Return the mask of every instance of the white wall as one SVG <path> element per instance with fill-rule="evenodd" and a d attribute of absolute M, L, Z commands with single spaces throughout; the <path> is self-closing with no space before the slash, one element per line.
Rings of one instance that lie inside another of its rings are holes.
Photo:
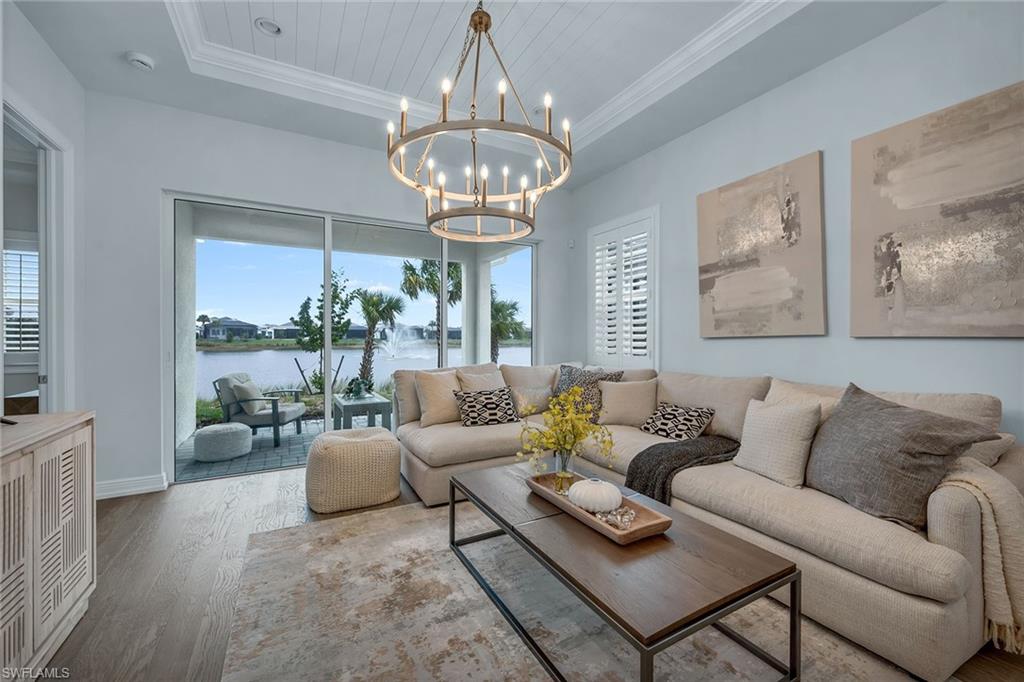
<path fill-rule="evenodd" d="M 1024 3 L 947 3 L 659 148 L 625 166 L 573 191 L 568 200 L 578 244 L 585 244 L 586 228 L 652 205 L 660 205 L 661 324 L 659 337 L 662 369 L 729 375 L 768 374 L 796 380 L 838 384 L 854 381 L 868 388 L 991 393 L 1004 400 L 1004 428 L 1024 437 L 1024 343 L 1020 340 L 972 339 L 854 339 L 849 337 L 850 145 L 853 139 L 1024 79 Z M 696 196 L 700 193 L 818 149 L 824 150 L 824 174 L 828 337 L 701 340 L 698 323 Z M 587 294 L 585 249 L 577 247 L 573 260 L 571 300 L 583 304 Z M 572 347 L 580 356 L 586 348 L 585 306 L 574 310 Z"/>
<path fill-rule="evenodd" d="M 388 220 L 420 222 L 422 200 L 388 176 L 381 152 L 89 91 L 86 98 L 87 172 L 86 228 L 78 253 L 80 272 L 79 339 L 88 360 L 77 367 L 82 404 L 97 409 L 98 481 L 103 482 L 137 478 L 147 481 L 161 472 L 161 451 L 173 438 L 172 410 L 173 344 L 168 324 L 172 319 L 170 254 L 173 250 L 170 216 L 161 202 L 165 191 L 186 192 Z M 562 271 L 543 276 L 539 285 L 550 294 L 538 309 L 542 327 L 557 325 L 567 292 Z M 543 334 L 542 357 L 558 360 L 568 356 L 562 333 Z M 564 241 L 555 240 L 541 244 L 541 259 L 556 271 L 565 259 Z M 547 207 L 553 220 L 560 215 L 554 202 Z"/>

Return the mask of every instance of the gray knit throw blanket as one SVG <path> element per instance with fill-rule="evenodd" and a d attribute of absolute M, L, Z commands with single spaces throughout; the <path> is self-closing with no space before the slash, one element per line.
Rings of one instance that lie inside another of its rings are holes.
<path fill-rule="evenodd" d="M 642 451 L 629 463 L 626 476 L 625 486 L 665 504 L 669 504 L 671 500 L 671 486 L 676 473 L 688 468 L 728 461 L 735 456 L 740 444 L 733 440 L 720 436 L 700 436 L 692 439 L 655 444 Z"/>

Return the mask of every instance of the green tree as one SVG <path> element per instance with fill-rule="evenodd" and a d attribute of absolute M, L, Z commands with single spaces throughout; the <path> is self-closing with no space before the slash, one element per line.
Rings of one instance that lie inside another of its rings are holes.
<path fill-rule="evenodd" d="M 400 287 L 401 292 L 413 300 L 417 300 L 420 294 L 426 294 L 432 297 L 435 303 L 435 325 L 438 330 L 437 341 L 438 349 L 441 343 L 441 312 L 440 262 L 435 260 L 421 260 L 418 267 L 406 259 L 402 266 L 402 281 Z M 449 263 L 447 270 L 447 288 L 446 297 L 448 306 L 453 306 L 462 300 L 462 267 L 457 263 Z"/>
<path fill-rule="evenodd" d="M 389 328 L 394 328 L 397 317 L 403 313 L 405 308 L 405 302 L 401 297 L 363 289 L 359 289 L 354 292 L 356 300 L 359 304 L 367 329 L 359 371 L 359 378 L 373 384 L 373 361 L 376 344 L 375 337 L 379 326 L 383 325 Z"/>
<path fill-rule="evenodd" d="M 323 350 L 324 332 L 323 320 L 324 316 L 324 292 L 321 284 L 321 291 L 316 303 L 315 316 L 312 307 L 312 299 L 308 296 L 300 306 L 297 317 L 292 317 L 291 322 L 298 327 L 297 344 L 302 350 L 319 354 L 318 365 L 311 376 L 310 383 L 315 391 L 322 392 L 325 386 L 325 376 L 331 372 L 325 371 Z M 347 335 L 351 322 L 347 315 L 356 293 L 347 291 L 348 279 L 342 277 L 344 271 L 340 269 L 333 272 L 331 278 L 331 327 L 332 345 L 338 344 Z"/>
<path fill-rule="evenodd" d="M 524 323 L 518 319 L 520 312 L 518 302 L 513 300 L 498 300 L 495 288 L 492 284 L 490 293 L 491 301 L 491 361 L 497 364 L 499 353 L 500 342 L 504 340 L 522 337 L 526 335 L 526 328 Z"/>
<path fill-rule="evenodd" d="M 208 328 L 211 322 L 211 318 L 205 314 L 200 314 L 195 320 L 202 325 L 202 330 L 201 334 L 202 338 L 207 338 L 208 334 Z"/>

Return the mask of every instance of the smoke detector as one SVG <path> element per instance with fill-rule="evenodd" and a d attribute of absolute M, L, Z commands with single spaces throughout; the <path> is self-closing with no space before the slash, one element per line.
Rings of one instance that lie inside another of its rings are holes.
<path fill-rule="evenodd" d="M 124 54 L 124 59 L 132 66 L 144 72 L 152 72 L 155 68 L 155 62 L 151 57 L 143 53 L 135 51 L 129 51 Z"/>
<path fill-rule="evenodd" d="M 282 28 L 273 20 L 269 18 L 261 16 L 254 20 L 254 24 L 258 30 L 267 35 L 273 37 L 279 37 L 282 33 Z"/>

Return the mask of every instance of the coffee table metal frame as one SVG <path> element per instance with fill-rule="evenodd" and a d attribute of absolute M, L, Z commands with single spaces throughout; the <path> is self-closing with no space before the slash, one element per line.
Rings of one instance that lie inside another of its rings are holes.
<path fill-rule="evenodd" d="M 706 627 L 712 626 L 737 643 L 770 666 L 783 674 L 779 681 L 800 680 L 800 650 L 801 574 L 798 570 L 727 603 L 649 644 L 644 644 L 618 624 L 615 619 L 567 579 L 561 571 L 531 547 L 510 525 L 469 490 L 454 479 L 449 479 L 449 546 L 514 630 L 553 679 L 561 681 L 566 679 L 532 636 L 502 600 L 464 552 L 461 547 L 507 534 L 638 651 L 640 655 L 640 682 L 652 682 L 654 674 L 654 655 Z M 727 625 L 720 622 L 722 618 L 787 585 L 789 589 L 789 661 L 787 665 Z M 460 492 L 499 528 L 463 538 L 455 538 L 456 504 L 456 491 Z"/>

